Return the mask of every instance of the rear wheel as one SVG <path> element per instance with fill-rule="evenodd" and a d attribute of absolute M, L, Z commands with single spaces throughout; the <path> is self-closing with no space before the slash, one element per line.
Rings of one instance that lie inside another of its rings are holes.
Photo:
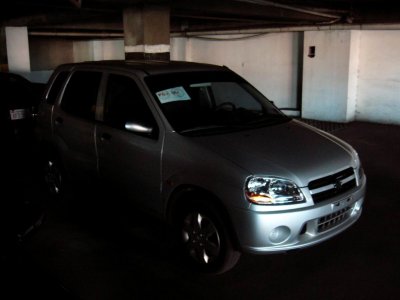
<path fill-rule="evenodd" d="M 220 274 L 229 270 L 235 266 L 240 257 L 240 252 L 235 249 L 225 223 L 222 219 L 219 211 L 209 204 L 203 203 L 199 201 L 194 201 L 183 209 L 180 215 L 179 226 L 181 244 L 185 255 L 192 266 L 203 272 L 215 274 Z"/>
<path fill-rule="evenodd" d="M 52 157 L 48 157 L 44 162 L 44 178 L 47 190 L 52 196 L 60 196 L 64 190 L 64 177 L 60 164 L 57 159 L 56 159 Z"/>

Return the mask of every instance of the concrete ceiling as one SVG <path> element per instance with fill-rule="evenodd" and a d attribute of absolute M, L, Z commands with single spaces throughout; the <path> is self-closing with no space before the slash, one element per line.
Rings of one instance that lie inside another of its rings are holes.
<path fill-rule="evenodd" d="M 140 5 L 166 5 L 170 6 L 171 33 L 178 33 L 202 31 L 239 29 L 325 25 L 332 24 L 351 24 L 400 23 L 400 10 L 395 1 L 373 0 L 328 0 L 322 1 L 310 0 L 176 0 L 37 0 L 15 0 L 4 3 L 0 14 L 2 26 L 27 26 L 31 32 L 66 32 L 105 32 L 121 34 L 123 29 L 122 24 L 122 11 L 125 7 Z"/>

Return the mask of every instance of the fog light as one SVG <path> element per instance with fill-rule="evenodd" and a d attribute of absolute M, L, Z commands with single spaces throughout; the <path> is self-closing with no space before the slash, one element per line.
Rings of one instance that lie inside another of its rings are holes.
<path fill-rule="evenodd" d="M 277 244 L 281 243 L 285 241 L 289 238 L 291 232 L 289 228 L 285 226 L 280 226 L 274 229 L 273 229 L 269 235 L 269 238 L 272 243 Z"/>
<path fill-rule="evenodd" d="M 362 207 L 362 202 L 361 200 L 357 200 L 359 201 L 355 202 L 353 209 L 351 213 L 352 216 L 357 214 L 361 211 Z"/>

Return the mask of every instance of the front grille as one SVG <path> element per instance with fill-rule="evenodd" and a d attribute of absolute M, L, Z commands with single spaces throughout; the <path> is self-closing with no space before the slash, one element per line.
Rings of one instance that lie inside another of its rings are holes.
<path fill-rule="evenodd" d="M 318 233 L 321 233 L 330 229 L 338 225 L 346 220 L 350 216 L 350 212 L 351 206 L 347 207 L 333 213 L 322 217 L 318 219 Z"/>
<path fill-rule="evenodd" d="M 350 190 L 356 186 L 356 179 L 355 174 L 353 168 L 349 168 L 335 174 L 324 177 L 310 182 L 308 186 L 313 199 L 314 203 L 318 203 L 335 196 L 340 195 Z"/>

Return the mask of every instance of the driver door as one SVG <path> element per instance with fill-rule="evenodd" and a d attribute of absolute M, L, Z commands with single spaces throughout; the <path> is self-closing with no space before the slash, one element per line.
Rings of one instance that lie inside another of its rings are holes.
<path fill-rule="evenodd" d="M 159 127 L 147 102 L 134 78 L 122 74 L 109 74 L 104 95 L 103 121 L 97 125 L 96 136 L 98 151 L 99 175 L 119 191 L 126 200 L 132 203 L 137 203 L 150 210 L 157 211 L 161 209 L 160 194 L 160 164 L 162 140 L 159 131 Z M 141 125 L 152 129 L 152 133 L 133 132 L 126 127 L 127 123 Z"/>

